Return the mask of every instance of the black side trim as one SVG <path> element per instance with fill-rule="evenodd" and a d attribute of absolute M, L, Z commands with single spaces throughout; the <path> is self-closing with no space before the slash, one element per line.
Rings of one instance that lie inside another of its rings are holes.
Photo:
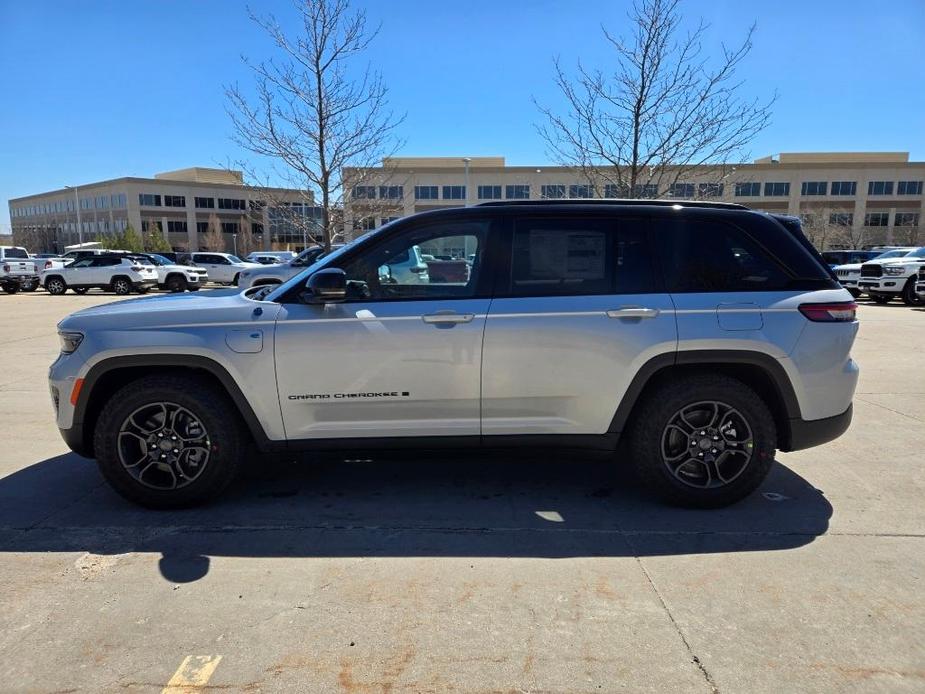
<path fill-rule="evenodd" d="M 848 429 L 851 423 L 853 415 L 853 405 L 849 405 L 848 409 L 842 414 L 818 420 L 806 420 L 795 418 L 790 420 L 791 435 L 789 451 L 801 450 L 823 444 L 836 439 Z"/>
<path fill-rule="evenodd" d="M 690 350 L 656 356 L 644 364 L 632 381 L 616 411 L 608 431 L 617 434 L 622 431 L 640 395 L 651 378 L 659 371 L 667 367 L 690 365 L 711 365 L 726 366 L 733 364 L 756 366 L 760 368 L 766 373 L 785 407 L 787 419 L 791 421 L 801 419 L 801 411 L 791 382 L 782 365 L 771 356 L 760 352 L 732 350 Z M 783 450 L 790 450 L 789 432 L 782 432 L 782 438 L 780 443 Z"/>
<path fill-rule="evenodd" d="M 289 440 L 289 451 L 360 451 L 423 450 L 442 451 L 450 449 L 542 449 L 549 448 L 612 452 L 616 450 L 618 435 L 608 434 L 573 435 L 569 434 L 555 435 L 477 435 L 455 436 L 340 438 Z"/>
<path fill-rule="evenodd" d="M 145 354 L 109 358 L 94 365 L 87 374 L 75 407 L 72 429 L 62 431 L 62 435 L 70 448 L 80 455 L 92 457 L 92 431 L 86 431 L 85 416 L 96 385 L 102 376 L 116 369 L 147 367 L 175 367 L 200 369 L 217 378 L 232 399 L 248 427 L 259 449 L 266 451 L 285 450 L 286 444 L 282 441 L 272 441 L 266 435 L 250 404 L 235 381 L 223 366 L 211 359 L 196 355 L 170 354 L 156 355 Z"/>

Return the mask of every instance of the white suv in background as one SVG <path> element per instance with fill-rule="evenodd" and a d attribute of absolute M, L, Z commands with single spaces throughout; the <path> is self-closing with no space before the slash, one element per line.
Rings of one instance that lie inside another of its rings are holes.
<path fill-rule="evenodd" d="M 919 247 L 908 252 L 901 257 L 882 261 L 876 260 L 866 263 L 861 266 L 858 288 L 869 295 L 874 302 L 884 304 L 899 296 L 906 305 L 920 305 L 922 301 L 916 292 L 916 282 L 919 269 L 925 264 L 925 247 Z"/>
<path fill-rule="evenodd" d="M 78 294 L 84 294 L 91 288 L 110 290 L 119 295 L 126 295 L 134 291 L 145 293 L 157 285 L 158 277 L 155 268 L 149 263 L 143 264 L 140 258 L 123 255 L 92 255 L 75 260 L 64 267 L 43 270 L 41 274 L 41 283 L 51 295 L 63 295 L 69 288 Z"/>
<path fill-rule="evenodd" d="M 141 263 L 153 265 L 158 277 L 158 288 L 172 292 L 196 291 L 205 285 L 208 278 L 207 269 L 193 265 L 181 265 L 174 263 L 165 257 L 154 253 L 146 253 L 144 254 L 134 254 L 128 257 L 137 258 Z"/>
<path fill-rule="evenodd" d="M 237 285 L 239 276 L 242 272 L 265 267 L 259 263 L 244 261 L 232 254 L 211 252 L 194 252 L 190 254 L 191 262 L 207 270 L 209 281 L 231 285 Z"/>

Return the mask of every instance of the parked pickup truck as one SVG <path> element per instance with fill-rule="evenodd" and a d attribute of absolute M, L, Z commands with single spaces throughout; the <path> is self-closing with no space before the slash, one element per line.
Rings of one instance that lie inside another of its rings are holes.
<path fill-rule="evenodd" d="M 33 291 L 39 286 L 39 279 L 34 260 L 30 259 L 27 250 L 21 247 L 0 246 L 0 288 L 7 293 L 11 294 L 20 291 Z"/>

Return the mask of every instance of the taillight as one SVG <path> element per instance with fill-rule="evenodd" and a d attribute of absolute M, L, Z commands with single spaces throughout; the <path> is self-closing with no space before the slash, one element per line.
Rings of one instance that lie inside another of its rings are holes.
<path fill-rule="evenodd" d="M 809 303 L 799 305 L 799 311 L 809 320 L 815 322 L 853 322 L 856 318 L 857 304 L 853 301 L 849 302 L 825 303 Z"/>
<path fill-rule="evenodd" d="M 3 266 L 3 271 L 6 272 L 10 272 L 11 270 L 11 269 L 10 265 L 6 264 L 4 265 Z"/>
<path fill-rule="evenodd" d="M 52 268 L 53 264 L 52 261 L 48 260 L 45 263 L 44 267 L 45 269 L 49 269 Z"/>

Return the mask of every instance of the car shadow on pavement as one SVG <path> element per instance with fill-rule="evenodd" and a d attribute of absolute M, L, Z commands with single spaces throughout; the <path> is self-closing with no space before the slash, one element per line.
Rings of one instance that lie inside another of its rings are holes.
<path fill-rule="evenodd" d="M 779 462 L 757 493 L 733 506 L 716 510 L 688 510 L 665 506 L 641 494 L 625 467 L 566 454 L 515 459 L 476 454 L 464 459 L 414 454 L 401 460 L 351 461 L 324 458 L 286 464 L 254 460 L 247 474 L 214 504 L 180 511 L 148 511 L 122 500 L 104 483 L 93 462 L 70 454 L 50 458 L 0 479 L 0 552 L 87 552 L 99 555 L 154 551 L 163 555 L 159 565 L 164 578 L 176 582 L 194 581 L 208 574 L 211 556 L 254 557 L 531 557 L 639 556 L 784 550 L 802 547 L 826 532 L 833 509 L 822 492 Z"/>

